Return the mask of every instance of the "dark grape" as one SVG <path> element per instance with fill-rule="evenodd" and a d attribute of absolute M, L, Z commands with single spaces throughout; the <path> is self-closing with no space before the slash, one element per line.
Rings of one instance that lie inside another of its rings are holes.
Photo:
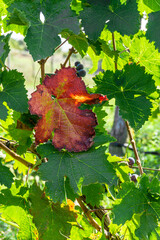
<path fill-rule="evenodd" d="M 86 71 L 82 69 L 78 71 L 77 74 L 79 77 L 84 77 L 86 75 Z"/>
<path fill-rule="evenodd" d="M 83 65 L 82 64 L 78 64 L 76 67 L 77 71 L 81 70 L 82 68 L 83 70 Z"/>
<path fill-rule="evenodd" d="M 131 166 L 135 164 L 135 159 L 132 157 L 130 157 L 128 158 L 129 162 L 129 166 Z"/>
<path fill-rule="evenodd" d="M 132 174 L 134 175 L 131 175 L 130 179 L 131 177 L 131 181 L 136 182 L 137 182 L 138 175 L 136 174 Z"/>
<path fill-rule="evenodd" d="M 81 62 L 77 61 L 75 62 L 75 66 L 79 65 L 80 63 Z"/>

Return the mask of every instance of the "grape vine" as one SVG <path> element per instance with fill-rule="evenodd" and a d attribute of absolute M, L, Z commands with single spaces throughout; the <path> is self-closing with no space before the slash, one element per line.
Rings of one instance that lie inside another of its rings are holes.
<path fill-rule="evenodd" d="M 106 239 L 129 240 L 158 240 L 160 235 L 160 184 L 159 177 L 160 167 L 158 161 L 146 162 L 140 151 L 150 154 L 152 150 L 142 147 L 146 137 L 147 145 L 154 141 L 157 160 L 160 155 L 158 142 L 160 131 L 152 128 L 152 133 L 156 132 L 154 140 L 148 140 L 147 134 L 142 136 L 140 145 L 137 136 L 138 132 L 143 133 L 143 129 L 146 125 L 154 120 L 159 121 L 160 113 L 159 87 L 160 83 L 160 65 L 159 22 L 160 8 L 157 1 L 137 0 L 100 1 L 92 0 L 62 0 L 58 1 L 46 0 L 14 0 L 10 1 L 0 0 L 0 150 L 0 239 L 9 239 L 1 228 L 10 227 L 12 236 L 10 239 L 31 240 L 62 240 L 67 239 L 74 240 L 89 239 L 102 240 Z M 34 62 L 38 62 L 41 74 L 39 83 L 31 94 L 26 89 L 26 80 L 23 73 L 9 67 L 7 59 L 11 51 L 10 44 L 13 32 L 23 35 L 27 50 L 32 57 Z M 66 42 L 71 45 L 64 61 L 58 63 L 60 67 L 54 72 L 47 73 L 46 65 L 50 58 L 60 51 Z M 112 130 L 107 127 L 111 117 L 111 110 L 114 106 L 115 112 Z M 142 20 L 148 20 L 147 28 L 143 31 Z M 90 59 L 92 66 L 89 70 L 84 59 Z M 89 78 L 94 83 L 92 87 L 86 83 Z M 41 15 L 45 18 L 42 22 Z"/>

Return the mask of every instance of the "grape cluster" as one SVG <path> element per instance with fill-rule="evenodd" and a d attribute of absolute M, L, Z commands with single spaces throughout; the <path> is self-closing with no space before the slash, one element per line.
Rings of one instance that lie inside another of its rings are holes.
<path fill-rule="evenodd" d="M 78 61 L 76 61 L 75 64 L 77 72 L 77 76 L 80 77 L 84 77 L 86 75 L 86 71 L 82 68 L 84 68 L 82 64 Z"/>

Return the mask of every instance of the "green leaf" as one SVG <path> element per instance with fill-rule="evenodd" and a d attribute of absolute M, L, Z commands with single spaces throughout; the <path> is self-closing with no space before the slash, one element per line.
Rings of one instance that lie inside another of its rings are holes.
<path fill-rule="evenodd" d="M 37 150 L 43 159 L 45 156 L 48 160 L 48 162 L 40 166 L 38 171 L 42 179 L 46 182 L 47 190 L 50 196 L 54 202 L 64 200 L 65 196 L 65 191 L 64 180 L 67 176 L 70 180 L 70 184 L 75 193 L 78 191 L 82 184 L 85 185 L 98 182 L 101 183 L 106 183 L 110 185 L 114 184 L 116 181 L 116 176 L 112 166 L 107 160 L 107 156 L 105 154 L 105 147 L 101 147 L 95 150 L 93 147 L 86 152 L 78 153 L 60 152 L 55 149 L 52 144 L 44 144 L 39 146 Z"/>
<path fill-rule="evenodd" d="M 9 188 L 10 188 L 13 181 L 13 177 L 14 177 L 13 173 L 9 170 L 9 168 L 4 165 L 3 166 L 0 160 L 0 184 L 4 185 L 3 184 Z"/>
<path fill-rule="evenodd" d="M 69 36 L 68 43 L 70 44 L 77 50 L 82 57 L 84 57 L 86 54 L 88 47 L 88 43 L 84 33 L 81 32 L 79 35 L 76 35 L 71 32 L 67 31 L 63 31 L 61 34 L 62 37 L 67 39 Z"/>
<path fill-rule="evenodd" d="M 126 34 L 127 35 L 134 34 L 139 31 L 140 24 L 139 13 L 138 13 L 136 1 L 132 0 L 128 0 L 126 4 L 121 5 L 119 1 L 115 3 L 114 1 L 110 3 L 109 1 L 103 0 L 98 1 L 94 0 L 88 0 L 89 5 L 87 5 L 81 13 L 80 11 L 80 16 L 82 19 L 82 24 L 86 33 L 90 39 L 96 40 L 98 38 L 106 23 L 107 21 L 107 26 L 110 31 L 112 32 L 117 31 L 121 33 L 122 35 Z"/>
<path fill-rule="evenodd" d="M 136 231 L 137 232 L 135 232 L 137 236 L 142 237 L 139 239 L 149 239 L 149 237 L 154 230 L 155 233 L 155 229 L 158 227 L 158 220 L 160 216 L 160 198 L 155 197 L 155 198 L 149 193 L 148 189 L 150 184 L 146 175 L 143 175 L 140 182 L 139 187 L 136 187 L 134 183 L 132 182 L 126 182 L 121 185 L 122 189 L 119 193 L 117 197 L 122 199 L 120 200 L 122 201 L 117 200 L 113 209 L 114 217 L 113 223 L 120 224 L 125 224 L 126 221 L 130 220 L 135 213 L 137 213 L 140 217 L 140 225 Z"/>
<path fill-rule="evenodd" d="M 75 216 L 74 212 L 70 211 L 69 210 L 68 206 L 61 207 L 60 203 L 55 204 L 48 199 L 45 195 L 43 191 L 42 191 L 34 184 L 31 189 L 30 192 L 30 196 L 29 196 L 31 203 L 31 208 L 30 210 L 33 217 L 34 222 L 38 230 L 39 234 L 39 239 L 43 239 L 52 240 L 54 239 L 59 240 L 65 239 L 64 235 L 65 236 L 69 236 L 70 231 L 72 226 L 70 223 L 75 221 Z"/>
<path fill-rule="evenodd" d="M 32 142 L 30 137 L 32 133 L 32 131 L 21 129 L 17 129 L 11 126 L 9 126 L 9 131 L 10 135 L 13 139 L 19 143 L 18 147 L 17 148 L 17 154 L 21 155 L 26 152 L 29 147 L 30 147 Z"/>
<path fill-rule="evenodd" d="M 2 207 L 0 208 L 0 212 L 3 214 L 0 216 L 9 222 L 13 223 L 19 229 L 17 239 L 25 240 L 27 239 L 31 239 L 36 240 L 36 234 L 37 230 L 36 230 L 35 226 L 32 221 L 32 217 L 27 210 L 27 206 L 24 204 L 26 204 L 25 199 L 19 196 L 14 196 L 9 189 L 5 189 L 1 191 L 0 196 L 0 204 Z"/>
<path fill-rule="evenodd" d="M 130 49 L 130 55 L 134 60 L 137 64 L 138 62 L 140 66 L 144 66 L 146 72 L 153 75 L 153 80 L 154 78 L 157 82 L 157 86 L 160 82 L 160 54 L 156 48 L 155 50 L 155 47 L 153 43 L 149 43 L 149 42 L 145 37 L 139 38 L 141 39 L 136 38 L 133 40 L 131 45 L 129 49 Z"/>
<path fill-rule="evenodd" d="M 139 238 L 140 239 L 148 240 L 151 235 L 152 232 L 154 232 L 156 236 L 155 235 L 155 240 L 157 240 L 159 239 L 159 235 L 156 229 L 157 227 L 157 220 L 155 215 L 154 217 L 153 211 L 157 209 L 159 206 L 153 203 L 152 206 L 152 208 L 148 208 L 147 211 L 143 211 L 145 212 L 141 215 L 140 220 L 140 227 L 137 229 L 136 229 L 135 233 Z"/>
<path fill-rule="evenodd" d="M 98 68 L 98 63 L 101 58 L 101 57 L 96 55 L 94 50 L 90 47 L 89 47 L 87 52 L 91 59 L 93 64 L 92 68 L 89 70 L 89 73 L 92 74 L 95 72 L 96 72 L 96 71 Z"/>
<path fill-rule="evenodd" d="M 9 44 L 9 42 L 11 34 L 12 33 L 8 34 L 5 36 L 0 36 L 0 69 L 4 66 L 5 62 L 6 59 L 10 51 Z"/>
<path fill-rule="evenodd" d="M 5 106 L 4 107 L 3 102 L 6 102 L 8 106 L 14 110 L 22 113 L 27 111 L 28 107 L 28 105 L 27 100 L 28 102 L 27 96 L 27 92 L 24 86 L 24 82 L 25 80 L 22 74 L 14 70 L 6 71 L 2 72 L 1 78 L 3 89 L 0 93 L 0 118 L 4 120 L 6 120 L 7 114 L 7 110 Z"/>
<path fill-rule="evenodd" d="M 150 42 L 153 41 L 155 42 L 155 47 L 157 47 L 160 51 L 160 40 L 159 42 L 160 36 L 160 11 L 156 12 L 154 12 L 149 14 L 148 29 L 146 33 L 146 37 L 148 38 Z"/>
<path fill-rule="evenodd" d="M 146 14 L 148 14 L 153 11 L 148 7 L 148 6 L 144 4 L 144 0 L 139 0 L 138 3 L 138 9 L 141 15 L 143 15 L 145 11 Z"/>
<path fill-rule="evenodd" d="M 96 206 L 98 207 L 100 203 L 100 200 L 104 199 L 103 198 L 102 192 L 103 194 L 104 192 L 104 188 L 101 184 L 97 183 L 95 184 L 91 184 L 87 186 L 84 186 L 82 189 L 83 196 L 84 194 L 86 198 L 86 203 L 90 203 L 93 207 Z"/>
<path fill-rule="evenodd" d="M 15 9 L 14 8 L 13 13 L 12 12 L 8 21 L 8 25 L 11 24 L 15 24 L 29 27 L 29 22 L 26 17 L 24 13 L 17 9 Z"/>
<path fill-rule="evenodd" d="M 83 240 L 90 239 L 92 238 L 87 238 L 91 236 L 93 232 L 93 228 L 91 224 L 88 221 L 82 214 L 78 214 L 76 221 L 77 221 L 78 225 L 73 226 L 71 230 L 70 239 L 75 240 Z M 79 227 L 80 226 L 82 227 Z M 95 234 L 94 235 L 95 237 Z"/>
<path fill-rule="evenodd" d="M 108 143 L 115 142 L 116 140 L 115 138 L 108 134 L 106 133 L 108 132 L 101 133 L 103 132 L 99 132 L 97 129 L 96 134 L 96 135 L 94 139 L 94 147 L 98 147 L 102 145 L 104 145 Z"/>
<path fill-rule="evenodd" d="M 159 11 L 160 9 L 160 0 L 143 0 L 144 4 L 148 6 L 148 7 L 154 11 Z"/>
<path fill-rule="evenodd" d="M 151 75 L 145 74 L 144 68 L 140 67 L 135 64 L 131 65 L 126 65 L 122 71 L 116 71 L 115 75 L 112 71 L 107 71 L 103 74 L 101 73 L 94 78 L 94 80 L 97 85 L 97 91 L 102 93 L 106 95 L 109 99 L 116 98 L 116 103 L 120 108 L 120 114 L 122 118 L 127 119 L 130 123 L 131 127 L 137 130 L 141 127 L 148 118 L 151 112 L 152 105 L 150 101 L 147 97 L 156 90 L 154 82 L 152 79 Z"/>
<path fill-rule="evenodd" d="M 20 10 L 23 14 L 23 20 L 29 21 L 30 25 L 26 36 L 25 41 L 32 56 L 34 61 L 45 58 L 52 55 L 56 47 L 61 43 L 59 35 L 64 29 L 69 29 L 78 35 L 79 29 L 79 25 L 78 20 L 75 13 L 70 9 L 70 0 L 66 0 L 56 1 L 49 0 L 41 2 L 41 4 L 39 0 L 34 1 L 24 0 L 26 1 L 16 0 L 11 5 L 8 9 L 12 14 L 17 8 L 18 13 Z M 40 13 L 42 12 L 45 18 L 44 23 L 40 20 Z"/>

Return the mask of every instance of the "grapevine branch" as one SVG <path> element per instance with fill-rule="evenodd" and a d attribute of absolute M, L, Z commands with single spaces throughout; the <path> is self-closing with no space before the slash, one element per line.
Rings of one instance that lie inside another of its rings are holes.
<path fill-rule="evenodd" d="M 16 153 L 10 149 L 6 146 L 0 141 L 0 148 L 3 150 L 16 160 L 23 164 L 25 166 L 29 168 L 34 168 L 34 164 L 28 162 L 24 159 L 22 158 Z M 34 169 L 37 170 L 37 167 Z"/>
<path fill-rule="evenodd" d="M 70 58 L 73 52 L 74 53 L 75 53 L 75 49 L 72 47 L 73 48 L 69 49 L 69 53 L 64 63 L 64 64 L 61 65 L 61 67 L 65 67 Z"/>
<path fill-rule="evenodd" d="M 41 75 L 42 83 L 43 83 L 45 76 L 45 64 L 48 58 L 44 59 L 41 59 L 41 60 L 37 62 L 40 64 L 41 71 Z"/>
<path fill-rule="evenodd" d="M 126 125 L 128 132 L 130 140 L 130 141 L 132 145 L 136 160 L 137 165 L 141 175 L 143 174 L 143 168 L 142 168 L 140 159 L 138 153 L 136 146 L 135 140 L 133 139 L 133 135 L 132 135 L 130 127 L 128 121 L 126 121 Z"/>
<path fill-rule="evenodd" d="M 82 210 L 89 220 L 91 225 L 98 231 L 101 231 L 101 228 L 98 224 L 92 217 L 89 210 L 88 210 L 81 199 L 81 197 L 80 197 L 78 198 L 77 199 L 77 200 Z"/>
<path fill-rule="evenodd" d="M 160 169 L 157 169 L 144 167 L 141 169 L 145 170 L 154 171 L 160 171 Z M 136 169 L 140 167 L 136 166 L 132 166 L 132 168 L 136 168 Z"/>
<path fill-rule="evenodd" d="M 104 224 L 105 234 L 106 238 L 113 239 L 119 239 L 118 233 L 117 235 L 116 233 L 114 237 L 109 231 L 109 226 L 111 222 L 109 215 L 107 211 L 112 210 L 111 208 L 105 209 L 102 207 L 100 206 L 98 209 L 95 205 L 94 208 L 90 203 L 86 203 L 86 198 L 85 197 L 84 195 L 80 197 L 81 199 L 81 201 L 85 202 L 86 204 L 89 208 L 88 210 L 87 208 L 87 211 L 92 212 L 94 212 L 96 216 L 100 219 L 101 223 L 102 222 L 104 217 Z M 101 228 L 100 232 L 102 230 Z"/>

